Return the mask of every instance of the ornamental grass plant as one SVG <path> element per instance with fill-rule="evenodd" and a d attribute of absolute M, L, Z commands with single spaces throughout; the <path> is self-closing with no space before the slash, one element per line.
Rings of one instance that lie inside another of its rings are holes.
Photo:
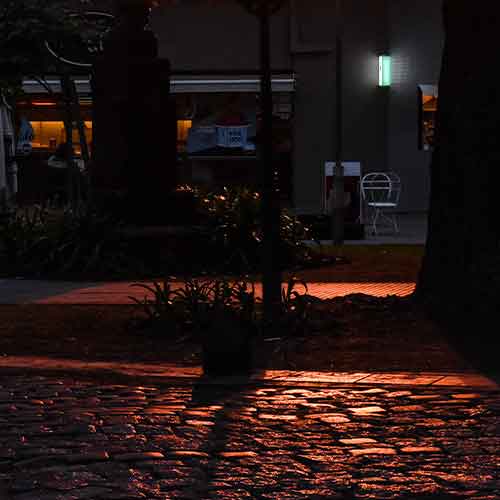
<path fill-rule="evenodd" d="M 142 308 L 143 318 L 134 318 L 134 327 L 139 332 L 150 335 L 195 340 L 202 348 L 202 359 L 205 373 L 223 375 L 249 372 L 252 368 L 255 343 L 265 341 L 265 335 L 272 331 L 273 336 L 277 336 L 285 342 L 290 338 L 308 334 L 310 330 L 313 299 L 307 295 L 307 284 L 294 277 L 290 279 L 282 292 L 282 308 L 278 323 L 271 325 L 264 325 L 261 299 L 256 295 L 254 283 L 245 275 L 237 279 L 227 278 L 191 278 L 181 282 L 175 282 L 171 278 L 151 284 L 135 283 L 131 286 L 142 287 L 147 293 L 143 299 L 129 297 Z M 305 293 L 300 293 L 295 287 L 300 284 L 304 287 Z"/>

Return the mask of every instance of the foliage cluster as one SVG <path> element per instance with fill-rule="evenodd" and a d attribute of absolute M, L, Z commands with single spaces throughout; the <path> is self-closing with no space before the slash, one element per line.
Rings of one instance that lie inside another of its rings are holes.
<path fill-rule="evenodd" d="M 44 0 L 8 0 L 1 3 L 0 10 L 0 66 L 2 77 L 0 84 L 0 90 L 8 95 L 19 87 L 21 78 L 26 75 L 42 75 L 46 73 L 50 62 L 43 42 L 49 38 L 58 38 L 67 36 L 72 30 L 65 19 L 68 10 L 67 3 L 61 0 L 53 0 L 48 2 Z"/>
<path fill-rule="evenodd" d="M 217 268 L 222 262 L 223 267 L 220 271 L 235 272 L 254 272 L 261 268 L 263 239 L 261 213 L 262 203 L 260 194 L 244 187 L 222 188 L 221 190 L 207 191 L 185 185 L 182 189 L 191 191 L 196 200 L 196 206 L 201 223 L 208 228 L 209 240 L 209 246 L 205 248 L 204 255 L 207 260 L 206 265 L 210 268 Z M 309 238 L 309 230 L 298 219 L 282 207 L 280 218 L 280 232 L 281 242 L 280 255 L 283 268 L 292 268 L 303 265 L 312 258 L 310 251 L 303 241 Z"/>
<path fill-rule="evenodd" d="M 39 250 L 48 238 L 48 211 L 42 207 L 36 206 L 29 209 L 27 208 L 23 210 L 9 213 L 5 216 L 0 226 L 0 262 L 4 263 L 4 267 L 12 273 L 16 275 L 35 272 L 38 266 L 38 256 Z"/>
<path fill-rule="evenodd" d="M 225 278 L 218 279 L 202 278 L 190 278 L 175 286 L 175 282 L 167 279 L 162 282 L 155 281 L 151 286 L 141 283 L 135 283 L 131 286 L 142 287 L 150 293 L 150 297 L 146 296 L 141 300 L 134 297 L 130 297 L 133 301 L 142 306 L 145 317 L 144 326 L 163 333 L 165 329 L 176 332 L 183 331 L 199 332 L 227 317 L 239 324 L 256 325 L 257 319 L 257 307 L 258 300 L 255 294 L 254 284 L 249 282 L 245 276 L 232 282 Z"/>
<path fill-rule="evenodd" d="M 82 17 L 74 14 L 80 12 L 96 8 L 110 10 L 109 0 L 98 1 L 92 0 L 1 0 L 0 9 L 0 92 L 8 98 L 13 98 L 21 93 L 21 79 L 27 76 L 39 79 L 48 74 L 58 73 L 54 59 L 46 49 L 45 42 L 49 42 L 56 47 L 64 46 L 78 57 L 80 52 L 85 53 L 87 44 L 92 37 L 96 35 L 91 28 L 98 29 L 98 26 L 89 28 Z"/>
<path fill-rule="evenodd" d="M 131 286 L 144 288 L 149 293 L 141 299 L 131 296 L 129 298 L 142 307 L 143 316 L 135 325 L 138 329 L 161 335 L 193 334 L 203 341 L 207 332 L 214 332 L 218 335 L 241 335 L 242 330 L 247 336 L 253 336 L 266 330 L 264 322 L 261 299 L 256 295 L 254 282 L 246 276 L 235 278 L 190 278 L 182 282 L 176 282 L 174 277 L 160 281 L 155 281 L 150 285 L 142 283 L 135 283 Z M 295 336 L 304 334 L 310 328 L 312 300 L 307 293 L 307 284 L 292 276 L 282 291 L 281 314 L 278 324 L 270 325 L 274 335 Z M 298 293 L 297 285 L 304 286 L 304 293 Z"/>
<path fill-rule="evenodd" d="M 261 200 L 259 194 L 244 188 L 237 188 L 203 192 L 190 188 L 183 188 L 192 191 L 196 213 L 195 224 L 188 232 L 179 231 L 165 239 L 129 238 L 122 231 L 125 226 L 118 213 L 95 208 L 87 203 L 82 203 L 73 208 L 54 209 L 49 206 L 35 206 L 17 210 L 0 221 L 0 272 L 22 276 L 76 277 L 81 276 L 99 278 L 154 276 L 176 273 L 187 274 L 218 273 L 239 275 L 259 272 L 262 260 Z M 285 270 L 303 266 L 313 260 L 313 253 L 302 241 L 308 238 L 308 229 L 296 218 L 283 209 L 281 215 L 281 265 Z"/>
<path fill-rule="evenodd" d="M 75 275 L 98 276 L 104 274 L 117 277 L 127 271 L 131 264 L 130 259 L 119 236 L 117 221 L 108 216 L 101 214 L 88 205 L 82 205 L 74 209 L 66 208 L 61 214 L 53 212 L 48 206 L 37 206 L 25 208 L 8 215 L 0 225 L 0 268 L 18 276 L 46 276 L 65 277 Z"/>

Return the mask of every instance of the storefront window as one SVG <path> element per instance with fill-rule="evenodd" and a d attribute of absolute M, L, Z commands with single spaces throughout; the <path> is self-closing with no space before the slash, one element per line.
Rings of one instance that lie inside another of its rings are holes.
<path fill-rule="evenodd" d="M 176 95 L 177 113 L 177 140 L 179 152 L 185 152 L 190 156 L 194 155 L 211 156 L 232 155 L 244 155 L 250 152 L 255 152 L 256 110 L 256 104 L 255 95 L 243 93 L 198 93 Z"/>
<path fill-rule="evenodd" d="M 199 93 L 197 94 L 176 94 L 177 116 L 177 139 L 179 152 L 185 152 L 189 155 L 229 155 L 234 156 L 256 154 L 256 140 L 259 124 L 259 95 L 254 93 Z M 274 93 L 273 98 L 273 114 L 275 121 L 279 122 L 277 135 L 283 135 L 283 129 L 291 128 L 292 106 L 291 94 L 287 93 Z"/>
<path fill-rule="evenodd" d="M 420 150 L 429 151 L 433 150 L 435 142 L 435 131 L 438 94 L 436 85 L 419 85 L 418 88 L 419 124 L 419 135 L 418 144 Z"/>
<path fill-rule="evenodd" d="M 30 121 L 32 127 L 34 132 L 34 139 L 32 145 L 36 149 L 55 151 L 56 149 L 61 143 L 66 142 L 66 133 L 63 121 L 54 121 L 40 120 L 38 121 Z M 72 137 L 75 153 L 81 154 L 80 140 L 77 128 L 75 123 Z M 92 141 L 92 121 L 84 121 L 84 130 L 87 143 L 89 145 Z"/>
<path fill-rule="evenodd" d="M 229 185 L 245 185 L 257 189 L 259 185 L 259 166 L 257 158 L 258 138 L 261 117 L 258 92 L 202 92 L 198 93 L 184 93 L 175 95 L 177 112 L 177 146 L 180 162 L 180 176 L 183 182 L 216 186 Z M 291 195 L 292 104 L 292 94 L 288 92 L 274 92 L 273 97 L 273 145 L 275 156 L 275 163 L 280 173 L 280 191 L 284 199 L 289 199 Z"/>
<path fill-rule="evenodd" d="M 190 128 L 191 130 L 192 124 L 192 120 L 181 119 L 183 120 L 177 120 L 177 138 L 178 148 L 180 151 L 184 151 L 187 140 L 189 133 Z"/>
<path fill-rule="evenodd" d="M 25 119 L 30 123 L 33 130 L 34 138 L 32 142 L 33 152 L 45 157 L 45 155 L 54 153 L 59 146 L 66 141 L 66 133 L 64 123 L 66 112 L 64 104 L 60 99 L 59 94 L 54 97 L 41 95 L 34 95 L 16 102 L 17 120 Z M 88 97 L 82 96 L 80 99 L 80 115 L 83 122 L 84 132 L 87 145 L 91 149 L 92 140 L 93 136 L 92 131 L 93 126 L 92 122 L 91 103 Z M 81 155 L 80 138 L 76 121 L 74 120 L 72 138 L 74 151 L 77 155 Z"/>

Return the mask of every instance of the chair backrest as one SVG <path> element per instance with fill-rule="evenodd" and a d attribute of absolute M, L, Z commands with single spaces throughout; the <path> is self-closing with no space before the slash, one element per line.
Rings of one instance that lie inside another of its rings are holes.
<path fill-rule="evenodd" d="M 394 172 L 372 172 L 364 175 L 361 181 L 361 191 L 364 201 L 371 204 L 376 203 L 380 203 L 398 205 L 401 191 L 401 181 L 399 176 Z"/>

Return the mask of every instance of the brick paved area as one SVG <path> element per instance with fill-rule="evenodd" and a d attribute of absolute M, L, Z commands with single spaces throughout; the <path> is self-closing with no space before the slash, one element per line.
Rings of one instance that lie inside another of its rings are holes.
<path fill-rule="evenodd" d="M 301 373 L 294 382 L 289 378 L 241 384 L 208 384 L 180 382 L 112 385 L 104 381 L 79 379 L 71 375 L 0 375 L 0 498 L 16 500 L 137 499 L 409 499 L 453 499 L 494 500 L 500 498 L 500 395 L 498 388 L 419 384 L 387 385 L 388 375 L 380 376 L 378 384 L 344 383 L 303 384 L 307 374 Z"/>
<path fill-rule="evenodd" d="M 0 303 L 27 303 L 31 302 L 57 304 L 131 304 L 130 295 L 140 299 L 146 295 L 151 296 L 147 291 L 141 288 L 131 287 L 132 282 L 84 283 L 62 282 L 36 280 L 0 280 Z M 308 293 L 323 299 L 331 298 L 356 293 L 362 293 L 375 296 L 397 295 L 402 296 L 412 294 L 416 284 L 410 282 L 378 283 L 374 282 L 354 283 L 313 282 L 308 284 Z M 262 296 L 262 285 L 256 284 L 256 295 Z M 302 287 L 298 290 L 302 293 Z"/>
<path fill-rule="evenodd" d="M 472 371 L 456 373 L 438 372 L 360 372 L 342 372 L 279 370 L 268 370 L 256 371 L 248 377 L 232 377 L 221 379 L 200 378 L 202 374 L 201 366 L 186 366 L 161 363 L 146 363 L 99 361 L 87 361 L 67 359 L 58 359 L 40 356 L 9 356 L 5 355 L 0 357 L 0 369 L 40 371 L 75 373 L 83 372 L 96 376 L 110 373 L 122 377 L 134 377 L 154 382 L 159 379 L 166 380 L 184 380 L 192 384 L 194 379 L 207 384 L 223 382 L 227 384 L 247 382 L 262 383 L 298 384 L 303 385 L 322 383 L 336 384 L 389 385 L 455 387 L 467 387 L 476 389 L 491 390 L 499 389 L 498 378 L 492 378 Z"/>

